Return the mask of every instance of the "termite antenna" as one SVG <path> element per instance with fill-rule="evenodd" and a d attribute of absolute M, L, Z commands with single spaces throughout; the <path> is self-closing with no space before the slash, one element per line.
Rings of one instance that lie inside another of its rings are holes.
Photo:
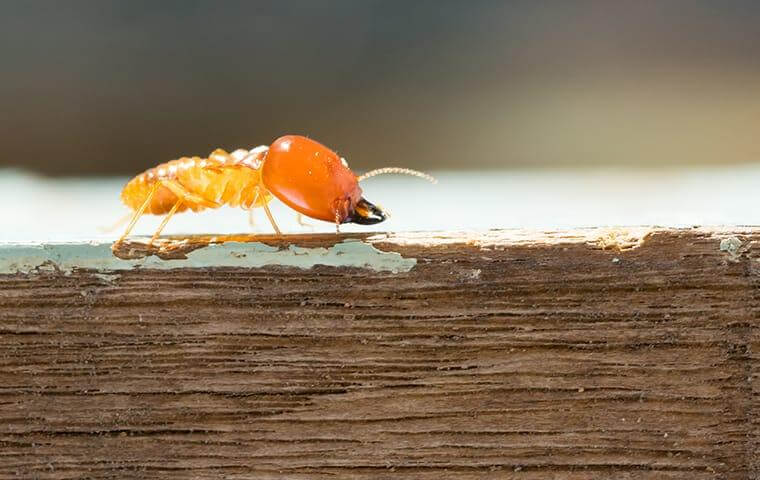
<path fill-rule="evenodd" d="M 383 174 L 400 174 L 413 176 L 425 179 L 434 184 L 437 184 L 437 179 L 430 175 L 416 170 L 406 168 L 394 167 L 384 167 L 367 172 L 356 179 L 360 182 L 368 178 Z"/>

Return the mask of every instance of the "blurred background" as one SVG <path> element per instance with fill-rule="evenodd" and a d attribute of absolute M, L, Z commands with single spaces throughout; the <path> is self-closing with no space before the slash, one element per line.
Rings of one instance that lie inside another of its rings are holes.
<path fill-rule="evenodd" d="M 269 1 L 5 0 L 0 3 L 0 98 L 4 99 L 0 130 L 1 162 L 52 175 L 130 174 L 184 154 L 205 155 L 216 147 L 234 148 L 267 144 L 282 133 L 306 134 L 342 152 L 359 169 L 392 163 L 425 169 L 450 169 L 606 165 L 653 166 L 695 164 L 739 164 L 760 159 L 757 129 L 760 117 L 760 3 L 752 0 L 613 1 L 279 0 Z"/>
<path fill-rule="evenodd" d="M 542 197 L 530 198 L 530 193 L 555 185 L 546 207 L 586 194 L 579 209 L 626 198 L 632 201 L 629 211 L 613 217 L 593 213 L 573 222 L 760 222 L 747 207 L 744 216 L 731 216 L 731 209 L 756 203 L 741 178 L 760 178 L 755 164 L 760 158 L 760 2 L 752 0 L 576 1 L 316 0 L 232 1 L 154 0 L 0 0 L 0 145 L 0 166 L 51 177 L 118 176 L 113 199 L 126 177 L 181 155 L 206 155 L 216 147 L 231 149 L 267 144 L 284 133 L 306 134 L 339 151 L 357 171 L 388 165 L 400 165 L 464 178 L 457 170 L 472 175 L 469 186 L 448 191 L 443 183 L 435 193 L 464 202 L 481 191 L 484 170 L 494 171 L 492 190 L 480 203 L 542 202 Z M 674 218 L 657 216 L 679 199 L 662 197 L 646 204 L 646 189 L 704 199 L 695 207 L 701 214 Z M 489 226 L 520 225 L 513 211 L 502 219 L 491 217 Z M 711 195 L 691 187 L 688 178 L 722 190 Z M 545 220 L 547 225 L 564 225 L 562 210 Z M 407 187 L 422 195 L 431 194 L 415 181 Z M 506 188 L 523 191 L 523 197 L 504 197 Z M 468 205 L 459 217 L 464 220 L 477 206 Z M 20 183 L 6 176 L 8 189 Z"/>

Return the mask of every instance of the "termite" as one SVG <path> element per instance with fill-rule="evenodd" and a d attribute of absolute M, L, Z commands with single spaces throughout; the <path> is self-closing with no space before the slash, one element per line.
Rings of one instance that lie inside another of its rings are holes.
<path fill-rule="evenodd" d="M 268 147 L 263 145 L 250 150 L 236 150 L 230 153 L 220 149 L 213 151 L 208 158 L 185 157 L 161 164 L 138 175 L 128 182 L 121 194 L 122 201 L 134 212 L 127 228 L 115 245 L 122 243 L 143 214 L 166 215 L 147 245 L 150 245 L 157 239 L 171 217 L 176 213 L 189 210 L 196 212 L 209 208 L 218 208 L 224 205 L 250 210 L 259 207 L 263 208 L 276 234 L 282 235 L 267 204 L 275 197 L 300 214 L 316 219 L 335 223 L 337 232 L 341 224 L 350 223 L 369 225 L 384 221 L 388 217 L 384 210 L 363 198 L 359 182 L 380 174 L 404 174 L 420 177 L 436 183 L 432 176 L 412 169 L 393 167 L 379 168 L 358 176 L 352 172 L 345 159 L 324 145 L 303 136 L 287 135 L 277 139 Z"/>

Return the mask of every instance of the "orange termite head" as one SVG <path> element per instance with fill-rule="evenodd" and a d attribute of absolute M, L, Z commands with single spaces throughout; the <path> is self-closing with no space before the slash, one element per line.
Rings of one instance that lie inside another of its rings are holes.
<path fill-rule="evenodd" d="M 303 136 L 288 135 L 276 139 L 269 148 L 262 170 L 262 180 L 267 190 L 287 205 L 300 213 L 315 219 L 338 223 L 375 224 L 384 221 L 387 217 L 381 209 L 364 199 L 357 177 L 350 169 L 345 160 L 324 145 Z"/>

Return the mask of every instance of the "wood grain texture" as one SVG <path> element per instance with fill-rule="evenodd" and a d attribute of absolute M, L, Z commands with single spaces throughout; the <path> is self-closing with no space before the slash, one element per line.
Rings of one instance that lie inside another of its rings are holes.
<path fill-rule="evenodd" d="M 700 230 L 655 231 L 639 241 L 587 241 L 576 234 L 559 232 L 543 237 L 502 232 L 465 236 L 437 234 L 374 236 L 373 245 L 419 260 L 411 272 L 398 274 L 334 268 L 197 269 L 124 272 L 110 279 L 85 270 L 67 276 L 48 272 L 0 276 L 0 478 L 326 478 L 705 479 L 751 479 L 760 477 L 758 262 L 752 247 L 760 237 L 755 230 L 716 233 Z M 721 252 L 720 239 L 733 235 L 742 245 Z M 311 243 L 335 242 L 334 236 L 317 237 Z"/>

